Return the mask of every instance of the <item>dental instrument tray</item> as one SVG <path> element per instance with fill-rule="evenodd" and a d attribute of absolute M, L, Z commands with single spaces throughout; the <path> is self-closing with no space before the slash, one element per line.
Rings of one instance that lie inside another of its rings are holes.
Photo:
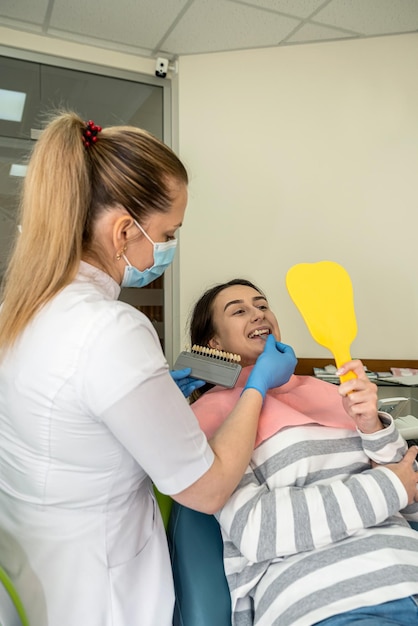
<path fill-rule="evenodd" d="M 202 380 L 212 384 L 230 388 L 234 387 L 236 383 L 242 368 L 239 362 L 241 357 L 235 354 L 200 346 L 194 345 L 190 351 L 184 351 L 180 353 L 174 365 L 175 370 L 186 368 L 191 368 L 191 377 Z"/>

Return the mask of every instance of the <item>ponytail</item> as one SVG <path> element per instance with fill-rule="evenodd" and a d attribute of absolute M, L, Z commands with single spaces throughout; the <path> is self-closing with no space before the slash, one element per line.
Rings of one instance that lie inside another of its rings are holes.
<path fill-rule="evenodd" d="M 24 184 L 20 212 L 21 233 L 17 237 L 9 265 L 5 276 L 0 315 L 0 348 L 10 346 L 39 309 L 74 278 L 81 259 L 83 234 L 90 201 L 89 164 L 82 140 L 82 130 L 85 124 L 75 113 L 65 113 L 53 120 L 42 133 L 34 148 Z"/>

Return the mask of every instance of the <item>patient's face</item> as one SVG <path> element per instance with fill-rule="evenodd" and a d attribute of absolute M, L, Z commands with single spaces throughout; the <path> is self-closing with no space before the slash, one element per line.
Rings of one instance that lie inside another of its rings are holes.
<path fill-rule="evenodd" d="M 264 348 L 265 342 L 260 336 L 272 333 L 279 342 L 281 338 L 277 319 L 269 307 L 267 300 L 256 290 L 250 287 L 241 285 L 235 285 L 225 289 L 218 294 L 213 303 L 213 322 L 217 333 L 208 344 L 213 348 L 241 355 L 241 363 L 243 367 L 254 364 Z"/>

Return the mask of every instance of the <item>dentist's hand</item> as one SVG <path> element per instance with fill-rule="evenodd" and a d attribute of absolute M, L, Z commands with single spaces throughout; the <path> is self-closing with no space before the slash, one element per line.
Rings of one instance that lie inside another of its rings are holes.
<path fill-rule="evenodd" d="M 293 350 L 290 346 L 275 340 L 274 336 L 271 333 L 268 337 L 263 351 L 258 358 L 248 379 L 244 389 L 253 388 L 258 390 L 264 398 L 269 389 L 280 386 L 288 382 L 295 369 L 297 363 L 297 359 Z"/>
<path fill-rule="evenodd" d="M 170 374 L 174 381 L 177 385 L 182 393 L 187 399 L 191 394 L 192 392 L 206 384 L 206 382 L 202 380 L 197 379 L 190 376 L 191 368 L 185 368 L 178 370 L 170 370 Z"/>

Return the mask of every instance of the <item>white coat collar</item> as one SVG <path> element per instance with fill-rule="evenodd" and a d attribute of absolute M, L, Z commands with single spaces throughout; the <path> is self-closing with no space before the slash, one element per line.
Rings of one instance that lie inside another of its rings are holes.
<path fill-rule="evenodd" d="M 75 280 L 81 282 L 87 282 L 94 283 L 96 287 L 98 287 L 103 294 L 110 299 L 117 300 L 120 294 L 121 288 L 119 284 L 108 274 L 96 267 L 81 260 L 78 273 Z"/>

